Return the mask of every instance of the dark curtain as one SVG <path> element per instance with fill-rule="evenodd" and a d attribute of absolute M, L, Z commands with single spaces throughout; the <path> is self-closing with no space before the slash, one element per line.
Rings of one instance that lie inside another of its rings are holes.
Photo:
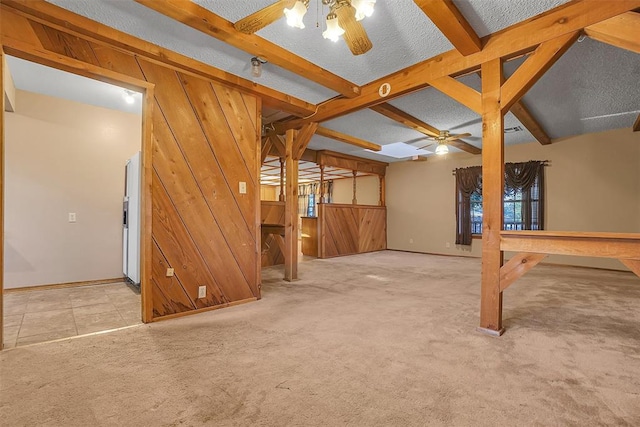
<path fill-rule="evenodd" d="M 531 161 L 519 163 L 505 163 L 505 193 L 512 193 L 518 190 L 522 191 L 522 211 L 523 229 L 530 230 L 534 228 L 533 223 L 537 224 L 536 229 L 543 229 L 544 219 L 544 170 L 545 162 L 541 161 Z M 537 195 L 532 194 L 537 179 Z"/>
<path fill-rule="evenodd" d="M 543 229 L 544 219 L 544 171 L 545 161 L 530 161 L 521 163 L 505 163 L 505 194 L 521 190 L 523 199 L 522 204 L 523 229 Z M 482 166 L 476 166 L 465 168 L 455 169 L 456 183 L 456 244 L 470 245 L 472 241 L 471 224 L 471 206 L 470 197 L 475 191 L 482 192 Z M 532 193 L 537 190 L 537 194 Z"/>
<path fill-rule="evenodd" d="M 471 245 L 472 240 L 471 223 L 471 209 L 470 198 L 471 194 L 477 190 L 481 190 L 482 169 L 481 166 L 476 166 L 472 167 L 455 169 L 456 183 L 456 216 L 457 220 L 456 237 L 456 244 L 467 245 Z"/>

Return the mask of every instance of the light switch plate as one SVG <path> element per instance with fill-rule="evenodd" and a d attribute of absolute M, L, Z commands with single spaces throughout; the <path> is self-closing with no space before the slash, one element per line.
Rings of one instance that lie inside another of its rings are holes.
<path fill-rule="evenodd" d="M 198 298 L 205 298 L 206 296 L 206 286 L 199 286 L 198 291 Z"/>
<path fill-rule="evenodd" d="M 71 223 L 75 223 L 76 221 L 76 213 L 69 213 L 68 216 L 68 221 Z"/>
<path fill-rule="evenodd" d="M 239 182 L 239 193 L 242 194 L 246 194 L 247 192 L 247 187 L 246 182 Z"/>

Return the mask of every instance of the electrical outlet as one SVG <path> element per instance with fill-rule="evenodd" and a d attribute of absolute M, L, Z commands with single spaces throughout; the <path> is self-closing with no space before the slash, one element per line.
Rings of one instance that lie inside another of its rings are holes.
<path fill-rule="evenodd" d="M 198 291 L 198 298 L 205 298 L 206 296 L 206 286 L 199 286 Z"/>
<path fill-rule="evenodd" d="M 410 244 L 414 244 L 412 243 L 414 242 L 412 238 L 410 238 L 409 241 Z"/>
<path fill-rule="evenodd" d="M 446 242 L 446 248 L 450 248 L 450 242 Z"/>
<path fill-rule="evenodd" d="M 247 192 L 247 187 L 246 182 L 239 182 L 239 193 L 242 194 L 246 194 Z"/>
<path fill-rule="evenodd" d="M 76 213 L 69 213 L 68 216 L 68 222 L 73 223 L 77 222 L 76 221 Z"/>
<path fill-rule="evenodd" d="M 166 277 L 173 277 L 174 275 L 174 268 L 167 268 L 166 273 Z"/>

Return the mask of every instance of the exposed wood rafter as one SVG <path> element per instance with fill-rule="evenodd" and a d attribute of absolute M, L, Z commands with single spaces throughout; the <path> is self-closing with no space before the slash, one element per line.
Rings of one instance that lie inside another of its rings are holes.
<path fill-rule="evenodd" d="M 587 35 L 595 40 L 637 53 L 640 53 L 640 13 L 636 12 L 627 12 L 585 28 L 584 30 Z"/>
<path fill-rule="evenodd" d="M 482 47 L 482 42 L 468 22 L 451 0 L 414 0 L 414 1 L 461 54 L 466 56 L 480 51 Z"/>
<path fill-rule="evenodd" d="M 299 116 L 306 116 L 314 113 L 316 109 L 314 105 L 294 97 L 236 76 L 222 70 L 153 44 L 106 26 L 98 24 L 94 21 L 71 12 L 43 0 L 34 0 L 27 2 L 15 0 L 2 0 L 0 7 L 4 19 L 11 20 L 11 16 L 17 14 L 39 23 L 101 45 L 106 45 L 120 51 L 129 53 L 161 63 L 179 71 L 188 73 L 226 84 L 262 98 L 264 105 Z M 36 36 L 21 38 L 28 35 L 21 34 L 19 41 L 24 42 L 28 40 L 28 50 L 40 47 L 30 42 Z M 11 41 L 4 37 L 2 42 L 5 46 Z"/>
<path fill-rule="evenodd" d="M 336 131 L 323 127 L 318 127 L 316 133 L 322 136 L 340 141 L 344 143 L 356 146 L 361 148 L 368 149 L 374 151 L 379 151 L 383 148 L 380 145 L 364 140 Z"/>
<path fill-rule="evenodd" d="M 261 150 L 261 164 L 265 164 L 264 163 L 273 145 L 272 141 L 269 137 L 265 137 L 262 139 Z"/>
<path fill-rule="evenodd" d="M 431 137 L 436 137 L 440 135 L 440 130 L 393 106 L 387 103 L 370 107 L 370 109 L 379 113 L 412 129 Z M 466 152 L 473 154 L 480 154 L 482 150 L 461 140 L 448 141 L 448 145 L 452 146 Z"/>
<path fill-rule="evenodd" d="M 538 44 L 581 30 L 586 27 L 626 12 L 640 7 L 640 0 L 599 1 L 587 0 L 574 0 L 535 18 L 525 21 L 493 34 L 482 38 L 483 48 L 480 52 L 464 57 L 455 49 L 398 71 L 361 87 L 361 94 L 357 98 L 349 99 L 341 97 L 320 105 L 312 120 L 322 122 L 365 108 L 369 107 L 424 88 L 428 85 L 427 81 L 446 76 L 454 76 L 479 70 L 481 64 L 500 58 L 507 60 L 532 51 Z M 296 119 L 282 124 L 289 128 L 295 128 L 311 120 L 307 119 Z M 390 93 L 384 99 L 379 96 L 379 87 L 386 82 L 392 87 Z"/>
<path fill-rule="evenodd" d="M 252 34 L 269 25 L 279 19 L 284 15 L 284 8 L 290 8 L 295 2 L 295 0 L 278 0 L 272 4 L 246 17 L 241 19 L 234 24 L 234 28 L 239 31 L 246 34 Z"/>
<path fill-rule="evenodd" d="M 478 114 L 482 115 L 482 107 L 481 94 L 477 91 L 453 78 L 448 76 L 444 76 L 437 79 L 430 80 L 428 84 L 459 102 Z"/>
<path fill-rule="evenodd" d="M 637 117 L 632 128 L 634 132 L 640 131 L 640 115 Z"/>
<path fill-rule="evenodd" d="M 383 103 L 370 107 L 370 109 L 408 127 L 426 135 L 435 137 L 439 135 L 439 130 L 432 126 L 401 110 L 388 103 Z"/>
<path fill-rule="evenodd" d="M 552 143 L 551 139 L 537 120 L 533 116 L 524 103 L 520 100 L 512 105 L 511 110 L 510 110 L 513 114 L 521 123 L 536 139 L 541 145 L 547 145 Z"/>
<path fill-rule="evenodd" d="M 266 60 L 276 65 L 337 92 L 348 98 L 356 97 L 359 93 L 358 86 L 273 43 L 254 34 L 245 34 L 235 29 L 233 23 L 217 15 L 205 8 L 189 0 L 134 0 L 139 3 L 230 45 Z"/>
<path fill-rule="evenodd" d="M 296 160 L 300 160 L 306 149 L 311 139 L 316 132 L 318 128 L 318 122 L 311 122 L 301 128 L 296 137 L 294 143 L 294 147 L 293 152 Z"/>
<path fill-rule="evenodd" d="M 501 107 L 504 112 L 508 111 L 514 103 L 518 101 L 539 79 L 571 46 L 578 37 L 579 33 L 576 32 L 563 35 L 555 39 L 542 43 L 509 78 L 502 86 L 501 101 Z"/>

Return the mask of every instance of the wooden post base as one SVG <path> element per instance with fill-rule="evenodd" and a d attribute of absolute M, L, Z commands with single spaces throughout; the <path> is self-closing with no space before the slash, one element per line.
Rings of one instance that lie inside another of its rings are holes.
<path fill-rule="evenodd" d="M 489 335 L 498 337 L 502 335 L 504 333 L 505 329 L 506 328 L 502 328 L 498 330 L 496 330 L 480 327 L 476 327 L 476 331 Z"/>

